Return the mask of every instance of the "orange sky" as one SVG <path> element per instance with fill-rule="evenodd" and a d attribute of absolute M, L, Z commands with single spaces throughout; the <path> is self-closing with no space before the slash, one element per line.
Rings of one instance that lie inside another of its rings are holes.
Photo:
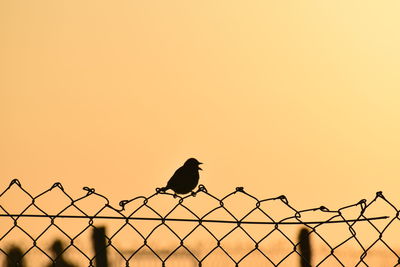
<path fill-rule="evenodd" d="M 194 156 L 204 163 L 200 181 L 213 193 L 220 196 L 241 185 L 260 199 L 285 194 L 296 207 L 327 205 L 334 207 L 355 202 L 362 198 L 371 198 L 378 189 L 394 199 L 399 195 L 400 107 L 400 34 L 399 1 L 292 1 L 162 1 L 50 1 L 0 1 L 0 168 L 1 188 L 5 188 L 12 178 L 18 178 L 29 189 L 37 193 L 60 180 L 70 192 L 80 193 L 80 187 L 89 186 L 110 197 L 115 204 L 121 199 L 153 193 L 155 187 L 163 186 L 175 170 L 189 157 Z"/>

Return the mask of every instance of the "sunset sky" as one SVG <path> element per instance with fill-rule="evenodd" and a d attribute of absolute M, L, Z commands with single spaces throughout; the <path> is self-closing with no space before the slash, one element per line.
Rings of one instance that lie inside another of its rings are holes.
<path fill-rule="evenodd" d="M 139 195 L 151 195 L 156 187 L 163 187 L 175 170 L 189 157 L 195 157 L 204 163 L 200 181 L 211 193 L 221 196 L 240 186 L 262 199 L 285 194 L 298 208 L 323 205 L 335 207 L 356 202 L 362 198 L 371 198 L 381 189 L 389 198 L 399 202 L 400 186 L 400 33 L 400 1 L 214 1 L 126 1 L 82 0 L 60 1 L 0 1 L 0 185 L 2 191 L 13 178 L 18 178 L 27 189 L 38 194 L 59 180 L 69 192 L 79 195 L 83 186 L 94 187 L 99 192 L 110 197 L 113 203 Z"/>

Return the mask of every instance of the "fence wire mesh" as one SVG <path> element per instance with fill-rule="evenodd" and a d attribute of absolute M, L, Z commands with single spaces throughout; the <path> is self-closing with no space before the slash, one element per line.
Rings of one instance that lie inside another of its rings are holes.
<path fill-rule="evenodd" d="M 400 218 L 398 209 L 379 191 L 369 203 L 364 199 L 354 204 L 334 210 L 322 207 L 298 210 L 291 205 L 284 195 L 263 200 L 253 196 L 240 187 L 220 199 L 212 194 L 201 184 L 194 193 L 184 196 L 179 196 L 157 189 L 154 194 L 121 201 L 118 208 L 113 207 L 108 199 L 91 188 L 84 187 L 84 194 L 76 199 L 67 193 L 59 182 L 36 196 L 31 194 L 15 179 L 0 195 L 0 259 L 3 266 L 173 266 L 358 266 L 400 266 L 398 239 Z"/>

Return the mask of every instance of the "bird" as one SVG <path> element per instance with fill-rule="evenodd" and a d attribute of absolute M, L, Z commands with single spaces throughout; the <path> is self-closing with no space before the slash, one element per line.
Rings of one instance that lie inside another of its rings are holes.
<path fill-rule="evenodd" d="M 199 179 L 199 170 L 203 170 L 198 165 L 203 164 L 194 158 L 189 158 L 184 164 L 184 165 L 177 169 L 173 175 L 169 180 L 166 186 L 160 189 L 160 191 L 164 192 L 169 189 L 173 190 L 177 194 L 186 194 L 191 192 L 197 186 Z"/>

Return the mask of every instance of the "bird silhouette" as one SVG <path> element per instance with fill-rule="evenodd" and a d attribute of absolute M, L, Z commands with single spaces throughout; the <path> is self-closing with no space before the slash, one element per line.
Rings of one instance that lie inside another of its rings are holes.
<path fill-rule="evenodd" d="M 173 190 L 177 194 L 186 194 L 191 192 L 197 186 L 199 179 L 199 174 L 198 170 L 203 170 L 199 166 L 201 162 L 194 158 L 189 158 L 184 164 L 184 165 L 177 169 L 166 185 L 167 186 L 159 189 L 164 192 L 169 189 Z"/>

